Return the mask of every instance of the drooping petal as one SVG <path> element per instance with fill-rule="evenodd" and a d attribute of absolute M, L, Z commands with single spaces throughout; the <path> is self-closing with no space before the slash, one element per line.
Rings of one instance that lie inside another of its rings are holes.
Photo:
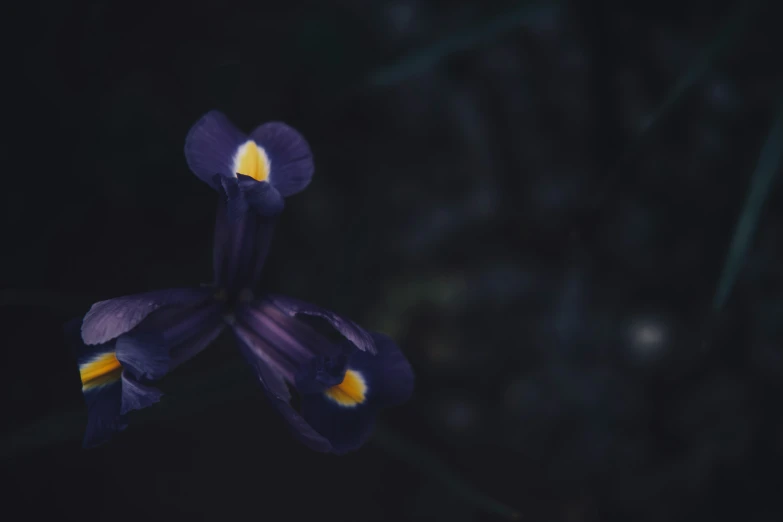
<path fill-rule="evenodd" d="M 303 365 L 295 376 L 295 385 L 298 392 L 304 394 L 320 393 L 330 388 L 342 384 L 345 379 L 346 368 L 348 361 L 348 355 L 344 354 L 340 354 L 333 357 L 324 356 L 316 357 Z"/>
<path fill-rule="evenodd" d="M 320 317 L 326 320 L 342 335 L 356 346 L 359 350 L 368 352 L 372 354 L 376 353 L 376 347 L 372 336 L 364 329 L 352 321 L 315 305 L 303 302 L 290 297 L 279 295 L 269 295 L 268 297 L 275 306 L 285 313 L 292 317 L 301 314 Z"/>
<path fill-rule="evenodd" d="M 184 363 L 183 354 L 191 356 L 196 354 L 194 346 L 205 348 L 204 337 L 209 335 L 223 323 L 222 318 L 224 304 L 216 300 L 210 300 L 205 303 L 191 307 L 164 308 L 151 314 L 134 330 L 116 339 L 116 356 L 126 370 L 130 371 L 136 379 L 156 380 L 161 378 L 175 367 L 175 356 L 178 364 Z"/>
<path fill-rule="evenodd" d="M 300 440 L 312 448 L 339 454 L 354 450 L 364 444 L 371 432 L 379 409 L 403 403 L 411 396 L 413 388 L 413 372 L 403 354 L 390 338 L 382 334 L 369 334 L 378 349 L 377 355 L 359 350 L 348 338 L 333 342 L 303 323 L 286 314 L 265 297 L 237 308 L 233 329 L 245 356 L 253 365 L 266 391 Z M 286 383 L 294 385 L 302 408 L 298 411 L 291 406 L 291 395 Z M 324 343 L 331 346 L 327 349 L 323 348 Z"/>
<path fill-rule="evenodd" d="M 292 368 L 287 366 L 285 361 L 275 355 L 274 351 L 266 342 L 240 323 L 235 323 L 232 329 L 242 354 L 255 370 L 264 389 L 274 398 L 287 402 L 291 399 L 290 391 L 285 383 L 286 375 L 290 375 Z"/>
<path fill-rule="evenodd" d="M 176 335 L 176 331 L 184 329 L 179 326 L 188 320 L 193 313 L 193 308 L 166 307 L 155 311 L 150 314 L 135 328 L 117 338 L 114 342 L 116 356 L 124 368 L 132 374 L 136 379 L 157 380 L 166 375 L 169 370 L 169 352 L 172 346 L 176 341 L 171 340 L 172 335 Z M 195 320 L 189 322 L 195 325 Z"/>
<path fill-rule="evenodd" d="M 131 411 L 144 409 L 160 401 L 163 394 L 157 389 L 149 386 L 144 385 L 135 380 L 127 371 L 123 371 L 121 380 L 122 392 L 120 415 L 125 415 Z"/>
<path fill-rule="evenodd" d="M 247 139 L 245 135 L 231 123 L 223 113 L 214 110 L 207 113 L 192 126 L 187 135 L 185 142 L 185 156 L 189 167 L 200 179 L 216 190 L 220 188 L 216 183 L 215 174 L 230 177 L 235 176 L 234 167 L 234 160 L 239 148 Z"/>
<path fill-rule="evenodd" d="M 106 442 L 116 433 L 125 429 L 127 425 L 125 414 L 131 411 L 145 408 L 159 401 L 162 395 L 159 390 L 139 383 L 123 369 L 116 355 L 114 342 L 88 346 L 82 341 L 80 331 L 82 319 L 76 319 L 66 323 L 64 332 L 67 343 L 73 352 L 78 363 L 82 385 L 82 390 L 88 410 L 88 420 L 83 442 L 85 448 L 95 446 Z"/>
<path fill-rule="evenodd" d="M 240 351 L 253 368 L 267 396 L 273 405 L 281 414 L 288 424 L 293 434 L 303 443 L 315 451 L 324 452 L 332 451 L 331 444 L 322 436 L 312 428 L 290 404 L 291 396 L 282 374 L 271 363 L 264 353 L 268 348 L 260 346 L 260 341 L 248 330 L 235 324 L 234 332 Z"/>
<path fill-rule="evenodd" d="M 342 353 L 341 347 L 303 321 L 300 320 L 277 307 L 268 296 L 263 296 L 248 303 L 240 304 L 236 310 L 237 321 L 244 324 L 258 336 L 279 351 L 285 352 L 289 358 L 299 364 L 303 364 L 318 355 L 334 357 Z M 348 343 L 354 349 L 352 343 Z"/>
<path fill-rule="evenodd" d="M 324 389 L 319 387 L 325 381 L 317 372 L 313 372 L 311 366 L 317 368 L 323 366 L 333 369 L 339 366 L 340 361 L 323 360 L 301 368 L 296 377 L 297 390 L 301 392 L 301 415 L 313 429 L 329 441 L 333 452 L 340 454 L 357 449 L 366 442 L 371 433 L 379 410 L 385 407 L 397 405 L 409 399 L 413 390 L 413 374 L 410 366 L 402 353 L 393 341 L 385 335 L 372 333 L 379 351 L 377 355 L 355 350 L 343 367 L 343 376 L 340 383 Z"/>
<path fill-rule="evenodd" d="M 272 403 L 278 410 L 288 424 L 293 435 L 301 442 L 312 450 L 325 453 L 335 451 L 328 439 L 318 432 L 303 418 L 301 414 L 294 409 L 289 402 L 285 402 L 278 399 L 272 399 Z"/>
<path fill-rule="evenodd" d="M 310 182 L 314 171 L 313 157 L 309 145 L 302 135 L 286 124 L 279 122 L 271 122 L 259 126 L 250 134 L 250 138 L 263 147 L 270 163 L 269 181 L 279 192 L 282 196 L 287 197 L 305 189 Z"/>
<path fill-rule="evenodd" d="M 88 345 L 102 344 L 115 338 L 133 329 L 152 312 L 166 306 L 190 306 L 206 300 L 212 297 L 210 291 L 203 289 L 169 289 L 150 292 L 117 298 L 95 303 L 84 317 L 81 329 L 83 342 Z"/>
<path fill-rule="evenodd" d="M 169 363 L 168 347 L 152 334 L 126 334 L 114 340 L 115 350 L 115 355 L 122 365 L 137 379 L 157 380 L 168 374 Z"/>
<path fill-rule="evenodd" d="M 327 440 L 331 446 L 331 453 L 342 454 L 358 449 L 367 441 L 373 430 L 378 413 L 378 405 L 372 404 L 352 409 L 342 407 L 327 398 L 322 394 L 312 394 L 301 397 L 301 415 L 311 428 Z"/>
<path fill-rule="evenodd" d="M 161 392 L 155 388 L 140 384 L 125 372 L 121 372 L 119 380 L 98 388 L 83 391 L 88 410 L 88 420 L 82 444 L 84 448 L 93 447 L 107 442 L 118 432 L 127 428 L 127 413 L 134 410 L 141 410 L 158 402 L 162 396 Z"/>
<path fill-rule="evenodd" d="M 217 318 L 217 320 L 207 322 L 200 328 L 197 334 L 171 349 L 170 358 L 171 370 L 186 362 L 209 346 L 223 331 L 226 325 L 222 318 Z"/>
<path fill-rule="evenodd" d="M 218 287 L 226 289 L 232 295 L 244 288 L 253 289 L 258 281 L 272 240 L 276 219 L 264 216 L 249 210 L 247 199 L 241 194 L 238 179 L 225 179 L 222 191 L 223 196 L 218 203 L 214 240 L 214 249 L 213 256 L 215 283 Z"/>
<path fill-rule="evenodd" d="M 378 400 L 384 407 L 396 406 L 409 400 L 414 390 L 414 375 L 410 364 L 395 342 L 389 336 L 373 331 L 372 336 L 378 349 L 377 355 L 373 356 L 363 352 L 356 352 L 352 354 L 349 367 L 366 374 L 373 384 L 373 390 L 374 400 Z"/>
<path fill-rule="evenodd" d="M 123 370 L 122 365 L 116 357 L 115 350 L 113 342 L 89 346 L 84 344 L 79 333 L 80 320 L 76 319 L 65 324 L 64 332 L 66 343 L 73 353 L 79 369 L 83 392 L 88 392 L 100 389 L 120 382 L 121 374 Z"/>
<path fill-rule="evenodd" d="M 127 428 L 127 420 L 120 414 L 122 398 L 122 387 L 120 382 L 116 382 L 111 385 L 95 391 L 84 393 L 88 414 L 87 424 L 83 438 L 82 447 L 87 448 L 97 446 L 109 441 L 115 434 Z"/>

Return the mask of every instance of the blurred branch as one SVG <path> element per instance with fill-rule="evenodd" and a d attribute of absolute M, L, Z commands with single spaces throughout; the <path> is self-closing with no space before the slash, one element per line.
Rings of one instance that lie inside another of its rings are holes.
<path fill-rule="evenodd" d="M 722 309 L 732 289 L 742 265 L 758 223 L 760 214 L 776 174 L 780 170 L 783 153 L 783 98 L 781 101 L 776 119 L 762 148 L 756 169 L 753 175 L 747 197 L 736 226 L 731 244 L 729 248 L 713 302 L 713 310 L 716 314 Z"/>
<path fill-rule="evenodd" d="M 525 2 L 520 6 L 491 19 L 482 24 L 469 28 L 465 28 L 427 46 L 413 51 L 389 66 L 383 67 L 370 74 L 366 81 L 371 87 L 386 87 L 398 84 L 410 77 L 429 69 L 448 56 L 455 53 L 476 47 L 484 43 L 495 40 L 502 35 L 518 28 L 522 25 L 529 22 L 543 10 L 557 7 L 558 1 L 550 2 Z"/>
<path fill-rule="evenodd" d="M 669 91 L 665 99 L 652 113 L 648 115 L 638 133 L 637 138 L 647 133 L 662 119 L 693 85 L 697 83 L 712 66 L 716 60 L 722 56 L 743 33 L 761 5 L 763 1 L 743 1 L 739 0 L 737 11 L 730 14 L 725 24 L 716 37 L 707 47 L 702 50 L 673 87 Z"/>

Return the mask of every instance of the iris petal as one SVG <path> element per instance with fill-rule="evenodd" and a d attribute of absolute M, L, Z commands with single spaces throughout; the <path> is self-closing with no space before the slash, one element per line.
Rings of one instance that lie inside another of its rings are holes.
<path fill-rule="evenodd" d="M 304 365 L 295 376 L 295 384 L 298 391 L 303 394 L 316 393 L 320 393 L 331 387 L 337 386 L 341 384 L 345 377 L 348 358 L 344 353 L 335 357 L 316 357 Z"/>
<path fill-rule="evenodd" d="M 233 224 L 238 220 L 244 217 L 249 207 L 248 201 L 243 195 L 238 178 L 234 177 L 228 177 L 217 175 L 214 178 L 219 185 L 218 190 L 221 194 L 226 207 L 226 215 L 229 220 L 229 223 Z"/>
<path fill-rule="evenodd" d="M 213 320 L 208 322 L 194 335 L 181 344 L 174 347 L 170 354 L 170 369 L 173 369 L 186 362 L 209 346 L 222 332 L 225 327 L 225 323 L 221 316 Z"/>
<path fill-rule="evenodd" d="M 291 396 L 282 372 L 275 364 L 268 354 L 270 348 L 266 346 L 264 342 L 250 331 L 239 325 L 235 325 L 233 331 L 241 352 L 245 358 L 254 369 L 263 387 L 272 397 L 286 402 L 290 400 Z"/>
<path fill-rule="evenodd" d="M 86 345 L 101 344 L 111 340 L 131 330 L 144 320 L 150 313 L 163 307 L 172 306 L 187 306 L 197 304 L 210 298 L 212 292 L 202 289 L 168 289 L 122 297 L 99 302 L 94 304 L 85 316 L 81 326 L 82 338 Z"/>
<path fill-rule="evenodd" d="M 162 378 L 168 372 L 169 364 L 168 347 L 151 334 L 138 334 L 136 335 L 123 335 L 114 341 L 117 357 L 125 368 L 132 373 L 135 378 L 155 380 Z"/>
<path fill-rule="evenodd" d="M 82 444 L 84 448 L 93 447 L 104 443 L 111 439 L 113 435 L 127 427 L 126 419 L 120 414 L 122 398 L 122 384 L 118 382 L 107 387 L 84 394 L 88 412 L 87 424 Z"/>
<path fill-rule="evenodd" d="M 244 288 L 254 288 L 259 278 L 270 247 L 276 221 L 274 217 L 265 217 L 256 212 L 248 212 L 248 201 L 242 194 L 238 179 L 224 179 L 222 193 L 218 206 L 214 239 L 214 251 L 213 255 L 215 283 L 218 287 L 225 288 L 232 294 Z M 269 185 L 265 183 L 252 182 L 258 185 Z"/>
<path fill-rule="evenodd" d="M 372 432 L 378 413 L 378 406 L 374 404 L 360 405 L 355 408 L 344 408 L 327 398 L 322 394 L 303 395 L 301 402 L 302 416 L 312 429 L 329 441 L 332 453 L 343 454 L 358 449 L 367 441 Z"/>
<path fill-rule="evenodd" d="M 403 354 L 390 338 L 382 334 L 364 332 L 378 349 L 377 355 L 357 349 L 353 342 L 346 339 L 333 343 L 291 316 L 307 308 L 286 302 L 288 306 L 278 307 L 280 299 L 265 296 L 238 309 L 233 328 L 243 354 L 254 368 L 265 391 L 299 440 L 315 450 L 340 454 L 356 449 L 366 442 L 373 428 L 378 411 L 382 408 L 399 404 L 409 399 L 413 390 L 413 372 Z M 301 401 L 301 412 L 296 411 L 291 403 L 291 394 L 286 383 L 294 386 Z M 331 349 L 322 349 L 322 344 L 329 344 Z"/>
<path fill-rule="evenodd" d="M 234 332 L 241 352 L 254 369 L 265 392 L 275 408 L 279 411 L 288 424 L 293 434 L 303 443 L 315 451 L 328 452 L 332 450 L 331 444 L 325 438 L 312 428 L 290 404 L 291 395 L 281 375 L 276 372 L 259 354 L 257 345 L 254 347 L 255 342 L 252 337 L 247 335 L 247 331 L 235 328 Z"/>
<path fill-rule="evenodd" d="M 214 177 L 217 173 L 222 176 L 234 177 L 233 167 L 234 157 L 239 147 L 246 139 L 243 133 L 233 125 L 223 113 L 214 110 L 207 113 L 192 126 L 187 135 L 185 142 L 185 156 L 189 167 L 201 180 L 208 184 L 214 189 L 221 188 Z"/>
<path fill-rule="evenodd" d="M 263 216 L 274 216 L 282 212 L 284 205 L 284 201 L 279 191 L 270 183 L 266 181 L 257 181 L 247 176 L 239 174 L 238 177 L 239 186 L 249 207 L 253 209 Z"/>
<path fill-rule="evenodd" d="M 372 334 L 378 349 L 378 354 L 374 355 L 356 350 L 351 355 L 345 367 L 346 382 L 351 377 L 362 384 L 361 393 L 350 398 L 355 400 L 347 401 L 339 400 L 335 393 L 349 391 L 341 389 L 344 384 L 319 393 L 304 393 L 301 399 L 301 414 L 311 427 L 328 440 L 332 446 L 334 453 L 341 454 L 357 449 L 366 442 L 372 431 L 379 409 L 400 404 L 410 398 L 413 390 L 413 373 L 409 364 L 395 343 L 387 336 L 377 333 Z M 303 368 L 297 379 L 298 389 L 306 392 L 309 388 L 304 381 L 313 373 Z"/>
<path fill-rule="evenodd" d="M 87 425 L 83 440 L 83 447 L 88 448 L 107 442 L 114 434 L 125 429 L 127 425 L 125 414 L 131 411 L 145 408 L 159 401 L 162 395 L 159 390 L 139 383 L 126 371 L 120 369 L 111 364 L 104 364 L 99 367 L 93 367 L 90 363 L 101 358 L 108 360 L 107 356 L 114 353 L 115 342 L 89 346 L 82 341 L 80 333 L 81 318 L 67 322 L 65 326 L 66 341 L 73 352 L 81 370 L 83 383 L 83 393 L 88 411 Z M 84 379 L 88 379 L 96 385 L 90 386 Z M 90 369 L 85 373 L 85 367 Z"/>
<path fill-rule="evenodd" d="M 315 355 L 337 356 L 343 351 L 342 346 L 333 342 L 306 323 L 288 314 L 279 308 L 270 300 L 269 296 L 263 296 L 253 301 L 239 305 L 236 311 L 237 319 L 247 326 L 260 337 L 265 339 L 271 344 L 288 353 L 290 358 L 302 362 L 312 359 Z M 347 352 L 356 348 L 347 339 L 345 343 L 350 347 Z"/>
<path fill-rule="evenodd" d="M 305 189 L 311 181 L 314 170 L 313 158 L 309 145 L 302 135 L 286 124 L 279 122 L 271 122 L 259 126 L 250 134 L 250 138 L 263 147 L 270 163 L 269 181 L 279 192 L 284 197 L 288 197 Z"/>
<path fill-rule="evenodd" d="M 326 320 L 342 335 L 356 346 L 359 350 L 368 352 L 372 354 L 377 352 L 374 339 L 367 331 L 352 321 L 315 305 L 300 301 L 286 296 L 278 295 L 269 295 L 269 299 L 273 302 L 275 306 L 285 313 L 292 317 L 301 314 L 320 317 Z"/>
<path fill-rule="evenodd" d="M 144 409 L 158 402 L 163 395 L 158 389 L 138 383 L 128 372 L 123 372 L 121 380 L 122 391 L 119 414 L 124 416 L 131 411 Z"/>
<path fill-rule="evenodd" d="M 270 122 L 257 127 L 248 138 L 221 112 L 213 110 L 204 115 L 190 129 L 185 141 L 185 156 L 190 169 L 203 181 L 218 190 L 221 184 L 214 176 L 235 177 L 238 169 L 249 169 L 253 172 L 240 172 L 263 181 L 267 179 L 283 198 L 301 192 L 310 182 L 314 169 L 312 154 L 309 145 L 302 135 L 286 124 L 279 122 Z M 244 162 L 236 160 L 249 159 Z"/>
<path fill-rule="evenodd" d="M 373 389 L 371 392 L 374 400 L 378 400 L 384 407 L 394 406 L 404 403 L 412 396 L 414 388 L 414 376 L 412 368 L 403 353 L 392 339 L 384 334 L 373 332 L 372 336 L 378 349 L 377 355 L 373 356 L 363 352 L 356 352 L 351 356 L 350 367 L 359 370 L 371 380 Z"/>
<path fill-rule="evenodd" d="M 197 353 L 193 348 L 193 343 L 202 348 L 206 347 L 202 338 L 222 324 L 223 304 L 217 301 L 211 301 L 199 307 L 177 308 L 166 308 L 153 313 L 133 331 L 118 338 L 116 342 L 116 356 L 125 369 L 131 372 L 135 378 L 155 380 L 162 378 L 174 367 L 172 360 L 173 352 L 177 350 L 178 363 L 185 362 L 181 355 L 186 352 L 190 357 Z"/>

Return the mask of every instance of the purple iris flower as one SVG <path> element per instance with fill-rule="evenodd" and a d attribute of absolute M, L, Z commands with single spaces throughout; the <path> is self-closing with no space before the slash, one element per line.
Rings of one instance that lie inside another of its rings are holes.
<path fill-rule="evenodd" d="M 298 132 L 284 123 L 271 122 L 260 125 L 248 135 L 243 134 L 220 111 L 210 111 L 192 126 L 186 138 L 185 154 L 189 167 L 199 178 L 216 190 L 222 190 L 244 196 L 235 200 L 246 205 L 263 215 L 272 216 L 282 211 L 284 205 L 283 198 L 297 193 L 305 189 L 312 178 L 314 167 L 312 155 L 308 143 Z"/>
<path fill-rule="evenodd" d="M 95 303 L 81 321 L 81 339 L 74 339 L 88 412 L 88 424 L 84 439 L 84 446 L 99 444 L 127 426 L 127 413 L 155 404 L 162 394 L 150 385 L 207 347 L 225 329 L 231 330 L 242 354 L 254 369 L 265 392 L 300 440 L 314 450 L 340 454 L 359 448 L 370 435 L 378 410 L 406 402 L 413 392 L 413 374 L 409 364 L 395 343 L 383 334 L 366 331 L 357 324 L 330 311 L 288 297 L 254 292 L 269 249 L 275 217 L 242 206 L 242 200 L 254 205 L 240 184 L 226 182 L 213 186 L 220 194 L 214 240 L 214 283 L 208 287 L 154 291 Z M 283 171 L 263 182 L 284 196 L 292 194 L 291 187 L 304 188 L 309 180 L 288 183 Z M 320 317 L 334 336 L 303 320 L 301 316 Z M 188 154 L 196 154 L 203 164 L 209 164 L 207 151 L 192 148 Z M 208 124 L 202 123 L 219 113 L 209 113 L 194 128 Z M 70 323 L 67 328 L 72 332 L 79 324 Z"/>

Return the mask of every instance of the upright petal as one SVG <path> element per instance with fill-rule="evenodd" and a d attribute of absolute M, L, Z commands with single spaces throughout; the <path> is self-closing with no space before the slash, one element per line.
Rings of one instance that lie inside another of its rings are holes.
<path fill-rule="evenodd" d="M 226 208 L 226 216 L 230 224 L 234 224 L 238 219 L 243 218 L 249 209 L 249 203 L 243 194 L 240 186 L 238 177 L 228 177 L 217 175 L 214 178 L 219 185 L 218 191 L 222 195 Z"/>
<path fill-rule="evenodd" d="M 275 306 L 285 313 L 292 317 L 301 314 L 312 316 L 320 317 L 326 320 L 342 335 L 356 346 L 359 350 L 368 352 L 373 354 L 377 351 L 373 337 L 364 329 L 352 321 L 315 305 L 303 302 L 286 296 L 270 294 L 268 297 Z"/>
<path fill-rule="evenodd" d="M 85 316 L 81 328 L 83 342 L 88 345 L 93 345 L 105 343 L 133 329 L 151 313 L 163 307 L 172 306 L 191 306 L 211 298 L 211 291 L 204 289 L 168 289 L 122 297 L 99 302 L 94 304 Z"/>
<path fill-rule="evenodd" d="M 249 207 L 263 216 L 274 216 L 282 212 L 284 205 L 284 201 L 279 191 L 270 183 L 266 181 L 257 181 L 245 175 L 238 174 L 237 177 L 240 188 Z"/>
<path fill-rule="evenodd" d="M 234 158 L 239 148 L 246 140 L 246 136 L 233 125 L 223 113 L 214 110 L 207 113 L 192 126 L 187 135 L 185 142 L 185 156 L 189 167 L 200 179 L 211 186 L 216 190 L 220 188 L 214 177 L 217 174 L 231 177 L 235 176 L 234 167 Z"/>
<path fill-rule="evenodd" d="M 282 196 L 287 197 L 305 189 L 310 182 L 314 171 L 313 157 L 309 145 L 302 135 L 292 128 L 282 122 L 269 122 L 258 127 L 251 133 L 250 138 L 263 147 L 270 163 L 269 182 L 279 191 Z"/>
<path fill-rule="evenodd" d="M 248 203 L 242 194 L 237 180 L 225 180 L 225 187 L 222 192 L 223 197 L 219 200 L 215 227 L 213 256 L 215 284 L 233 296 L 243 288 L 254 289 L 259 279 L 272 240 L 276 218 L 263 216 L 255 212 L 247 210 Z"/>

